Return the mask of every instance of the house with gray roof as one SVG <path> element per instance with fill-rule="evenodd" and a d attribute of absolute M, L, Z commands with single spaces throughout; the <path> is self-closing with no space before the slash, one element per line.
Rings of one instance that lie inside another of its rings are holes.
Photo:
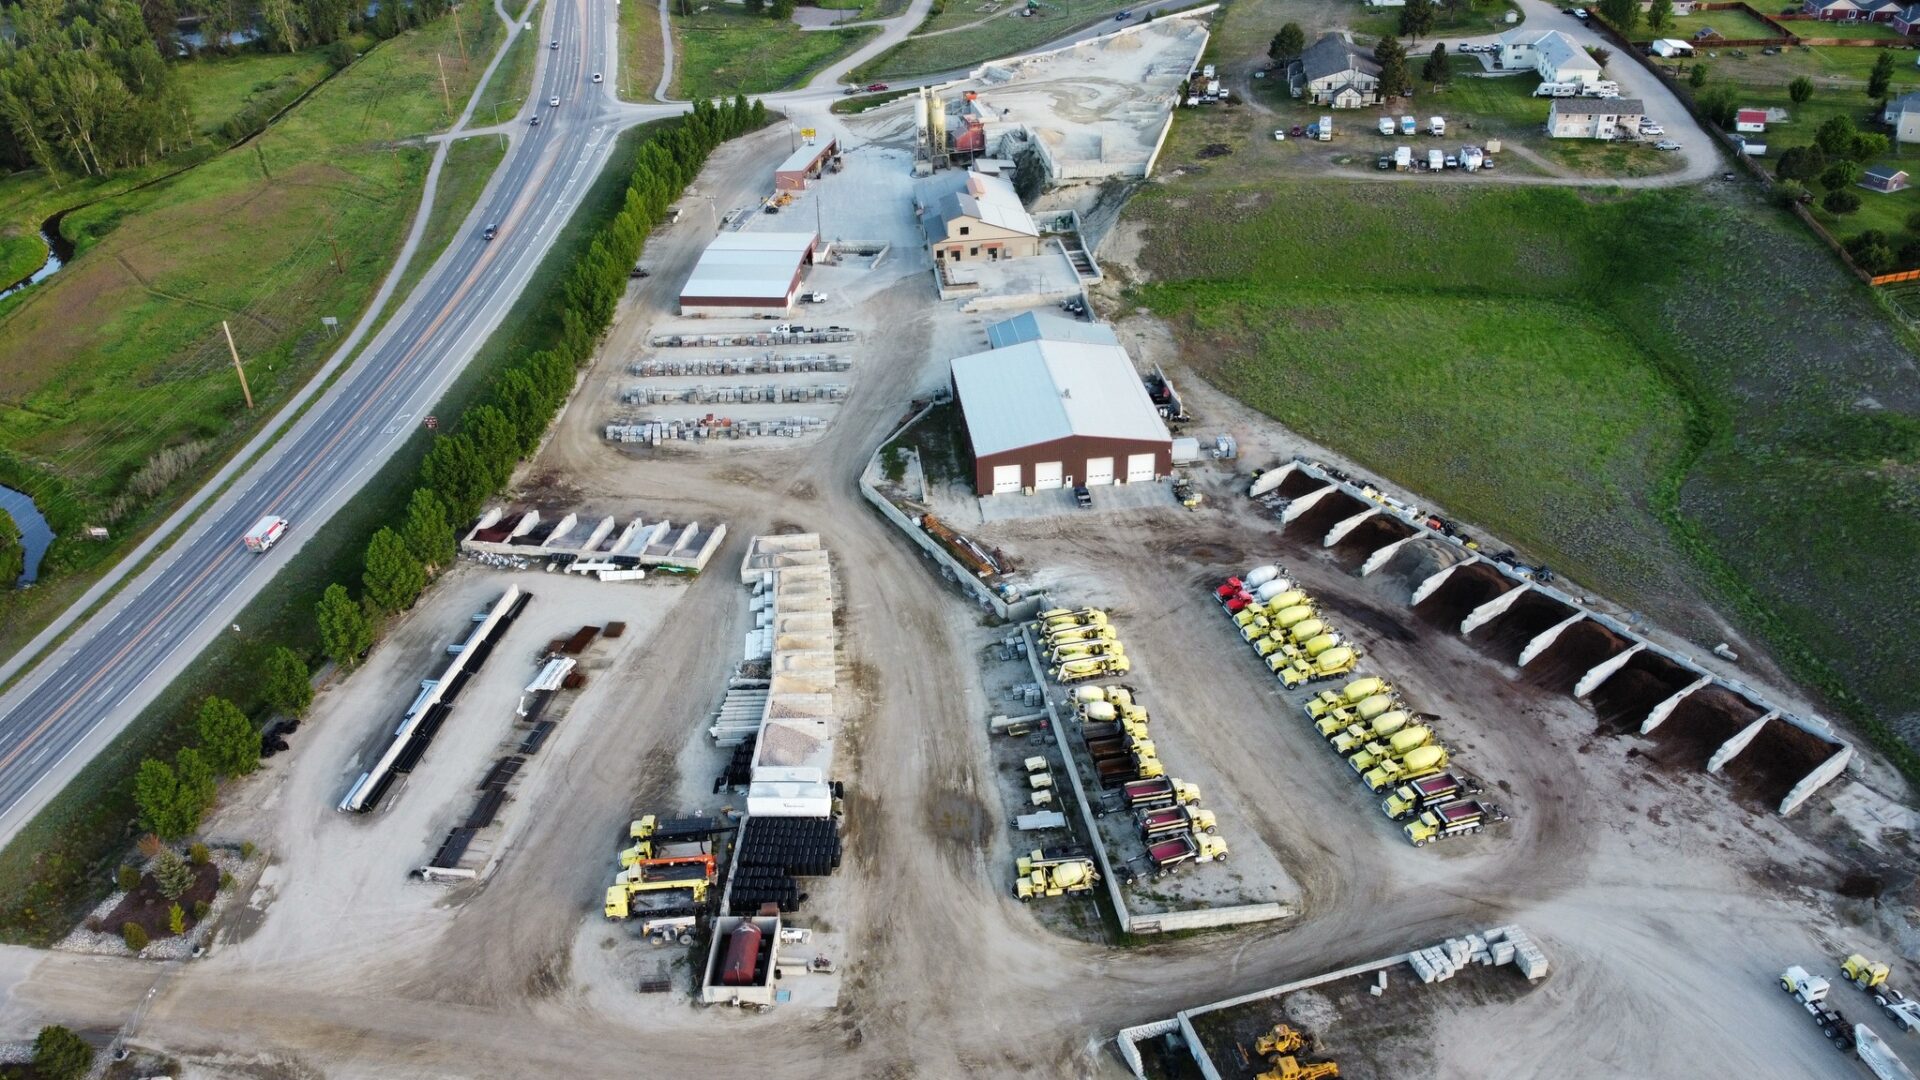
<path fill-rule="evenodd" d="M 1895 141 L 1901 143 L 1920 143 L 1920 92 L 1910 92 L 1888 102 L 1881 119 L 1892 128 Z"/>
<path fill-rule="evenodd" d="M 1379 85 L 1380 66 L 1341 35 L 1329 33 L 1321 37 L 1290 65 L 1288 76 L 1291 92 L 1296 97 L 1303 97 L 1313 104 L 1336 108 L 1359 108 L 1380 102 Z"/>

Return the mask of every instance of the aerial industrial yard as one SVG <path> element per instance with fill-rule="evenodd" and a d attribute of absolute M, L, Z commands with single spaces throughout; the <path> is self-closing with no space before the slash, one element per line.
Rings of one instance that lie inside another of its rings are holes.
<path fill-rule="evenodd" d="M 561 411 L 500 491 L 449 524 L 458 554 L 353 662 L 320 673 L 313 704 L 254 775 L 234 778 L 197 833 L 220 851 L 221 900 L 172 948 L 120 933 L 123 888 L 53 950 L 0 949 L 1 1012 L 20 1061 L 43 1023 L 81 1031 L 116 1077 L 583 1076 L 617 1069 L 713 1075 L 1232 1077 L 1910 1076 L 1920 1009 L 1902 1003 L 1920 945 L 1909 919 L 1918 826 L 1901 772 L 1749 639 L 1693 640 L 1258 413 L 1209 380 L 1128 287 L 1141 277 L 1138 233 L 1112 232 L 1118 186 L 1151 182 L 1188 80 L 1211 55 L 1209 7 L 978 68 L 849 117 L 797 93 L 787 116 L 717 146 L 654 232 Z M 269 516 L 246 546 L 264 556 L 290 526 Z"/>

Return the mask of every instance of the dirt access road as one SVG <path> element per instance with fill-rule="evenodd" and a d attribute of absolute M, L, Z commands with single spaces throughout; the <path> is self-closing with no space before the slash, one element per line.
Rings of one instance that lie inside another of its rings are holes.
<path fill-rule="evenodd" d="M 1827 1074 L 1834 1052 L 1787 1009 L 1769 979 L 1785 963 L 1819 964 L 1847 946 L 1896 952 L 1874 911 L 1835 898 L 1837 825 L 1818 811 L 1791 825 L 1732 805 L 1719 785 L 1687 772 L 1649 769 L 1580 708 L 1504 679 L 1476 648 L 1421 627 L 1310 554 L 1284 552 L 1421 699 L 1447 715 L 1477 770 L 1508 783 L 1519 815 L 1509 836 L 1418 853 L 1393 838 L 1322 749 L 1301 746 L 1299 721 L 1276 710 L 1272 687 L 1199 590 L 1214 575 L 1292 545 L 1234 503 L 1229 479 L 1209 484 L 1215 509 L 1009 524 L 1018 552 L 1090 598 L 1109 596 L 1169 735 L 1259 808 L 1240 826 L 1278 851 L 1302 889 L 1302 915 L 1291 924 L 1124 949 L 1077 943 L 1048 934 L 1006 893 L 1008 844 L 987 771 L 983 705 L 949 669 L 979 619 L 859 497 L 852 479 L 916 392 L 936 383 L 944 358 L 978 344 L 980 319 L 934 303 L 907 252 L 860 303 L 859 380 L 829 432 L 806 448 L 743 444 L 705 452 L 622 453 L 597 441 L 597 407 L 618 377 L 602 363 L 527 476 L 532 498 L 620 504 L 682 520 L 725 521 L 733 533 L 709 574 L 687 585 L 663 625 L 615 662 L 624 695 L 577 733 L 539 788 L 511 808 L 527 822 L 513 854 L 484 888 L 422 901 L 356 882 L 395 867 L 320 868 L 299 834 L 332 809 L 276 792 L 271 776 L 237 796 L 222 821 L 284 857 L 286 880 L 312 883 L 300 903 L 275 904 L 206 960 L 177 966 L 0 950 L 0 1031 L 26 1036 L 44 1019 L 113 1031 L 158 987 L 133 1041 L 182 1056 L 192 1076 L 404 1077 L 596 1075 L 621 1062 L 671 1060 L 681 1073 L 794 1075 L 827 1071 L 877 1076 L 1116 1075 L 1107 1041 L 1117 1027 L 1485 926 L 1517 920 L 1544 942 L 1556 970 L 1542 989 L 1496 1014 L 1469 1014 L 1439 1030 L 1421 1076 L 1534 1077 L 1543 1052 L 1561 1076 L 1696 1075 L 1704 1058 L 1729 1075 Z M 682 995 L 643 996 L 597 977 L 594 959 L 611 933 L 596 913 L 612 837 L 635 804 L 697 783 L 706 712 L 738 647 L 744 595 L 728 571 L 752 533 L 784 527 L 819 531 L 835 557 L 845 673 L 839 771 L 849 787 L 849 860 L 808 913 L 847 936 L 845 984 L 836 1010 L 695 1010 Z M 641 331 L 685 273 L 697 240 L 668 238 L 649 249 L 656 271 L 629 299 L 609 354 Z M 717 196 L 759 189 L 767 148 L 750 140 L 716 155 L 700 185 Z M 318 768 L 329 731 L 319 720 L 277 768 Z M 444 627 L 407 625 L 400 637 L 428 650 Z M 341 926 L 379 929 L 374 940 L 335 941 Z M 380 926 L 381 905 L 416 909 Z"/>

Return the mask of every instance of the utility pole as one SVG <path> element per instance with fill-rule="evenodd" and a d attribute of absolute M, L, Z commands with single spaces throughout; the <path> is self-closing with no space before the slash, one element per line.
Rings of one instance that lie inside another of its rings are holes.
<path fill-rule="evenodd" d="M 460 4 L 453 4 L 452 9 L 453 18 L 455 25 L 457 42 L 460 51 L 463 70 L 468 63 L 468 59 L 464 44 L 464 32 L 459 13 L 461 9 Z"/>
<path fill-rule="evenodd" d="M 251 411 L 254 407 L 244 370 L 227 321 L 222 319 L 222 326 L 246 404 L 247 409 Z"/>
<path fill-rule="evenodd" d="M 447 114 L 451 116 L 450 94 L 448 88 L 444 70 L 443 56 L 436 51 L 436 61 L 443 92 L 443 100 Z"/>
<path fill-rule="evenodd" d="M 336 274 L 344 274 L 344 268 L 342 259 L 335 235 L 329 230 L 327 237 L 332 253 L 332 259 Z"/>

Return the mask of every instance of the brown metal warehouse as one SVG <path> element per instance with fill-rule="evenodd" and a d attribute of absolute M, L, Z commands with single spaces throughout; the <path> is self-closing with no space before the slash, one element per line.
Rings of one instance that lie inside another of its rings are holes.
<path fill-rule="evenodd" d="M 1059 488 L 1154 481 L 1172 472 L 1171 438 L 1125 350 L 1116 345 L 1064 340 L 1034 340 L 957 358 L 951 363 L 953 386 L 975 470 L 975 492 L 980 495 Z"/>

